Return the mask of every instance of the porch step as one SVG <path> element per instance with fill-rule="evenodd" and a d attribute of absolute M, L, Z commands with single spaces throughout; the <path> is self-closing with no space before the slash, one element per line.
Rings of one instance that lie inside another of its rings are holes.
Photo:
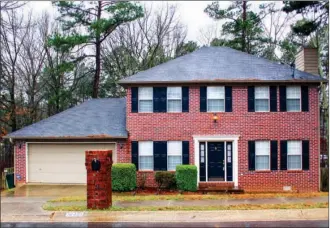
<path fill-rule="evenodd" d="M 199 191 L 203 193 L 211 192 L 215 192 L 232 193 L 244 193 L 244 190 L 240 188 L 234 186 L 234 182 L 200 182 L 199 185 Z"/>

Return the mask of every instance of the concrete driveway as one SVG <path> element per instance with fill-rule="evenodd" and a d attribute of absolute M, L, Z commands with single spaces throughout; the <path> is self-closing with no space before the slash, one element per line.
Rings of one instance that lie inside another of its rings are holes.
<path fill-rule="evenodd" d="M 1 192 L 1 217 L 9 216 L 13 217 L 21 215 L 47 216 L 49 216 L 51 212 L 42 210 L 42 205 L 47 201 L 51 199 L 62 197 L 75 196 L 81 196 L 86 195 L 86 185 L 32 185 L 28 184 L 14 189 Z"/>

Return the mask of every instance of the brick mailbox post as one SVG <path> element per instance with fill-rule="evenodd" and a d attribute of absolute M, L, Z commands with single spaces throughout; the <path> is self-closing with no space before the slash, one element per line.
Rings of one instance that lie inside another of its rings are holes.
<path fill-rule="evenodd" d="M 112 204 L 112 197 L 111 178 L 112 156 L 112 150 L 99 150 L 95 151 L 85 151 L 85 164 L 87 171 L 87 209 L 102 209 L 109 208 Z"/>

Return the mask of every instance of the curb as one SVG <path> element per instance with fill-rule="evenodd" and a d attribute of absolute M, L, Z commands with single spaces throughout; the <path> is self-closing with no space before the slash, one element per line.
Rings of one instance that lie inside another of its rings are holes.
<path fill-rule="evenodd" d="M 122 212 L 118 211 L 107 212 L 109 211 L 64 212 L 51 212 L 47 215 L 22 215 L 2 216 L 2 222 L 81 222 L 148 222 L 159 223 L 168 222 L 172 223 L 179 222 L 215 222 L 266 221 L 276 221 L 299 220 L 328 220 L 328 208 L 317 208 L 315 209 L 280 209 L 258 210 L 234 210 L 212 211 L 126 211 Z"/>

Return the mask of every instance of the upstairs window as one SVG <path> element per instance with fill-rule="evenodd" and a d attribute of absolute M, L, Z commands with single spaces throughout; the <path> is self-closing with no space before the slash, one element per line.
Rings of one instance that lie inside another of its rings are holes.
<path fill-rule="evenodd" d="M 225 110 L 225 91 L 224 86 L 219 86 L 221 87 L 207 87 L 207 111 L 210 112 L 224 112 Z"/>
<path fill-rule="evenodd" d="M 139 170 L 153 170 L 154 166 L 153 151 L 153 142 L 151 141 L 142 141 L 138 143 L 139 147 Z"/>
<path fill-rule="evenodd" d="M 287 107 L 286 108 L 288 112 L 292 112 L 299 111 L 297 112 L 301 111 L 301 88 L 298 86 L 290 86 L 286 87 L 286 97 L 287 101 L 286 103 Z"/>
<path fill-rule="evenodd" d="M 151 87 L 139 87 L 138 92 L 138 104 L 139 112 L 153 112 L 153 88 Z"/>
<path fill-rule="evenodd" d="M 175 171 L 177 165 L 181 165 L 182 163 L 182 142 L 180 141 L 168 141 L 167 148 L 167 154 L 168 156 L 167 163 L 168 161 L 167 168 L 168 166 L 167 170 L 170 171 Z"/>
<path fill-rule="evenodd" d="M 255 144 L 255 169 L 258 170 L 270 170 L 270 142 L 268 141 L 256 141 Z"/>
<path fill-rule="evenodd" d="M 287 164 L 288 170 L 298 170 L 302 169 L 302 145 L 301 141 L 288 141 L 287 144 L 287 157 L 288 155 Z"/>
<path fill-rule="evenodd" d="M 182 88 L 180 87 L 167 87 L 167 112 L 181 112 L 182 110 Z"/>
<path fill-rule="evenodd" d="M 269 87 L 265 86 L 263 87 L 255 87 L 255 111 L 258 112 L 268 112 L 269 110 Z"/>

